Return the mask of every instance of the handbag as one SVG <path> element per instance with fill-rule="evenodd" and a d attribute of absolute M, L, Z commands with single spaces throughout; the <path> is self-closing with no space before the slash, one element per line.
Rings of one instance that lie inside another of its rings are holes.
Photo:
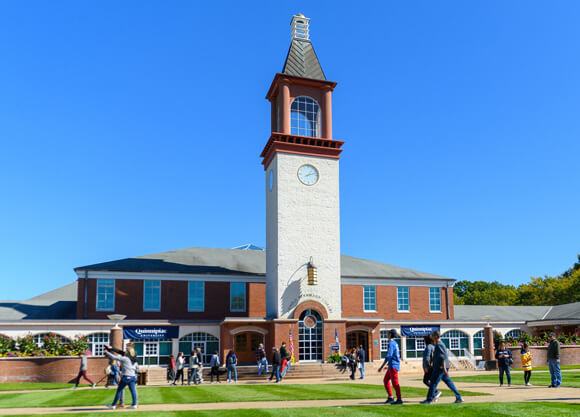
<path fill-rule="evenodd" d="M 362 367 L 362 366 L 361 362 L 358 362 L 357 365 L 358 369 L 361 369 Z"/>

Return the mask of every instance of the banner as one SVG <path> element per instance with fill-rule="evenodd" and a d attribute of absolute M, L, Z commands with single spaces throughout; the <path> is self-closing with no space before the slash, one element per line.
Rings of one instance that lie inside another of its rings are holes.
<path fill-rule="evenodd" d="M 123 327 L 123 339 L 163 339 L 178 338 L 179 334 L 179 328 L 176 326 L 166 326 L 149 327 L 131 326 Z"/>
<path fill-rule="evenodd" d="M 434 331 L 439 331 L 441 326 L 401 326 L 401 336 L 421 337 L 429 335 Z"/>

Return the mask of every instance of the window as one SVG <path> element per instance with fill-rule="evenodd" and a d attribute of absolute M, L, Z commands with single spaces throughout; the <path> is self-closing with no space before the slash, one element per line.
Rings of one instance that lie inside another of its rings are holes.
<path fill-rule="evenodd" d="M 441 335 L 441 340 L 446 347 L 454 354 L 459 357 L 464 357 L 465 353 L 468 349 L 468 335 L 461 331 L 457 330 L 451 330 L 446 332 Z"/>
<path fill-rule="evenodd" d="M 219 351 L 219 339 L 209 333 L 196 332 L 195 333 L 191 333 L 179 339 L 179 351 L 183 352 L 187 355 L 196 348 L 200 348 L 204 363 L 209 363 L 212 355 L 214 351 Z"/>
<path fill-rule="evenodd" d="M 190 281 L 188 289 L 188 312 L 200 312 L 204 311 L 204 281 Z"/>
<path fill-rule="evenodd" d="M 246 309 L 246 283 L 244 282 L 242 283 L 230 283 L 230 311 L 235 312 L 244 312 Z"/>
<path fill-rule="evenodd" d="M 409 287 L 398 287 L 397 290 L 397 308 L 398 312 L 409 312 L 410 310 L 409 299 Z"/>
<path fill-rule="evenodd" d="M 170 360 L 169 356 L 172 352 L 172 339 L 131 339 L 131 341 L 134 345 L 138 363 L 141 365 L 162 365 L 169 364 Z"/>
<path fill-rule="evenodd" d="M 154 281 L 144 280 L 144 288 L 143 311 L 160 311 L 161 303 L 161 281 Z"/>
<path fill-rule="evenodd" d="M 383 359 L 385 358 L 388 351 L 388 341 L 389 343 L 388 336 L 388 330 L 381 330 L 380 333 L 380 342 L 381 358 Z M 394 339 L 397 342 L 399 346 L 399 350 L 401 353 L 401 339 L 402 338 L 398 337 Z"/>
<path fill-rule="evenodd" d="M 441 291 L 439 287 L 431 287 L 433 288 L 429 288 L 429 296 L 430 308 L 430 312 L 441 312 Z"/>
<path fill-rule="evenodd" d="M 407 358 L 422 358 L 423 352 L 425 348 L 425 344 L 423 336 L 414 337 L 416 336 L 406 336 L 406 350 Z"/>
<path fill-rule="evenodd" d="M 58 334 L 52 333 L 42 333 L 33 336 L 34 341 L 36 345 L 41 349 L 44 345 L 45 341 L 46 341 L 51 338 L 56 338 L 59 342 L 62 345 L 66 344 L 70 344 L 71 340 L 66 337 Z"/>
<path fill-rule="evenodd" d="M 115 280 L 101 280 L 97 280 L 96 309 L 98 311 L 114 311 L 115 301 L 114 297 L 115 289 Z"/>
<path fill-rule="evenodd" d="M 95 333 L 87 336 L 86 338 L 89 345 L 89 350 L 92 352 L 93 356 L 100 356 L 104 355 L 104 346 L 109 344 L 109 333 Z"/>
<path fill-rule="evenodd" d="M 291 103 L 291 134 L 296 135 L 312 137 L 319 137 L 319 107 L 316 101 L 309 97 L 299 96 Z"/>
<path fill-rule="evenodd" d="M 505 334 L 504 339 L 513 339 L 518 340 L 522 333 L 523 332 L 519 329 L 514 329 L 512 330 L 511 330 Z"/>
<path fill-rule="evenodd" d="M 364 311 L 376 311 L 376 287 L 374 286 L 364 286 L 363 289 L 363 295 Z"/>
<path fill-rule="evenodd" d="M 474 334 L 473 339 L 473 344 L 474 352 L 473 352 L 475 356 L 482 356 L 482 353 L 485 346 L 484 339 L 484 330 L 481 330 Z"/>

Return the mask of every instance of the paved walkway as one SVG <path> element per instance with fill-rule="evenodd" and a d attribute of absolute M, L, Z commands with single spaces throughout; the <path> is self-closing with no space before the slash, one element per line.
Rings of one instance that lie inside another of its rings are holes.
<path fill-rule="evenodd" d="M 580 388 L 567 388 L 549 389 L 543 386 L 516 386 L 500 388 L 495 384 L 458 382 L 457 389 L 492 394 L 488 396 L 473 396 L 464 398 L 467 403 L 500 402 L 535 402 L 539 401 L 580 403 Z M 140 405 L 138 411 L 170 411 L 237 409 L 256 409 L 323 407 L 374 406 L 382 406 L 385 401 L 377 399 L 348 399 L 346 400 L 318 400 L 296 401 L 274 401 L 211 403 L 177 404 L 162 404 Z M 33 414 L 80 413 L 103 412 L 116 412 L 101 406 L 53 407 L 0 409 L 0 415 Z M 402 386 L 424 387 L 416 375 L 405 375 L 400 378 Z M 365 383 L 375 384 L 382 383 L 381 376 L 372 376 L 362 381 L 358 380 L 353 383 Z M 310 379 L 302 382 L 313 384 L 339 382 L 346 382 L 342 379 L 337 381 L 324 379 L 315 380 Z M 405 404 L 417 404 L 425 398 L 411 398 L 405 400 Z M 438 403 L 450 403 L 454 402 L 454 397 L 441 397 Z M 292 384 L 301 382 L 293 379 Z"/>

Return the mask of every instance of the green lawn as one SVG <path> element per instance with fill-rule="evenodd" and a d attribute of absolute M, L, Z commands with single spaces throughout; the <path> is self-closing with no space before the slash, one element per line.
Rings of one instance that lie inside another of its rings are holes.
<path fill-rule="evenodd" d="M 416 416 L 427 415 L 431 417 L 447 417 L 451 415 L 455 417 L 480 416 L 484 415 L 488 417 L 511 416 L 521 417 L 550 416 L 566 417 L 580 415 L 580 404 L 537 402 L 533 403 L 516 403 L 446 404 L 424 405 L 343 407 L 287 409 L 259 409 L 237 410 L 187 411 L 123 412 L 123 416 L 142 417 L 276 417 L 358 417 L 397 416 Z M 72 414 L 73 416 L 110 417 L 111 413 L 84 413 Z M 71 414 L 51 414 L 50 417 L 71 416 Z"/>
<path fill-rule="evenodd" d="M 561 370 L 580 370 L 580 365 L 563 365 L 559 368 L 561 368 Z M 548 371 L 550 367 L 546 366 L 533 366 L 533 370 L 540 371 Z M 521 371 L 524 369 L 520 368 L 511 368 L 514 370 Z"/>
<path fill-rule="evenodd" d="M 482 382 L 499 384 L 499 373 L 491 374 L 457 377 L 453 377 L 453 382 Z M 580 388 L 580 372 L 562 372 L 562 386 L 569 387 Z M 545 386 L 547 387 L 551 383 L 550 374 L 545 372 L 537 373 L 532 370 L 532 374 L 530 382 L 532 385 Z M 524 385 L 523 373 L 512 373 L 512 385 Z M 504 384 L 507 384 L 507 380 L 504 374 Z"/>
<path fill-rule="evenodd" d="M 381 399 L 386 398 L 385 391 L 383 385 L 359 384 L 329 384 L 307 385 L 296 384 L 256 385 L 225 385 L 205 385 L 194 387 L 148 387 L 138 388 L 139 404 L 203 403 L 214 402 L 265 401 L 331 399 L 358 399 L 362 398 Z M 0 408 L 77 406 L 98 405 L 112 402 L 115 391 L 102 389 L 90 389 L 86 390 L 77 390 L 43 391 L 24 393 L 0 394 Z M 425 397 L 427 388 L 407 388 L 403 387 L 402 391 L 403 397 Z M 465 396 L 478 395 L 482 394 L 465 391 L 460 392 Z M 454 395 L 449 391 L 443 389 L 443 395 L 448 396 Z M 127 389 L 125 401 L 129 402 L 130 394 Z"/>
<path fill-rule="evenodd" d="M 47 390 L 62 389 L 71 388 L 74 384 L 66 383 L 0 383 L 0 391 L 8 391 L 31 390 Z M 83 387 L 83 386 L 87 387 L 90 385 L 81 385 L 79 386 Z"/>

